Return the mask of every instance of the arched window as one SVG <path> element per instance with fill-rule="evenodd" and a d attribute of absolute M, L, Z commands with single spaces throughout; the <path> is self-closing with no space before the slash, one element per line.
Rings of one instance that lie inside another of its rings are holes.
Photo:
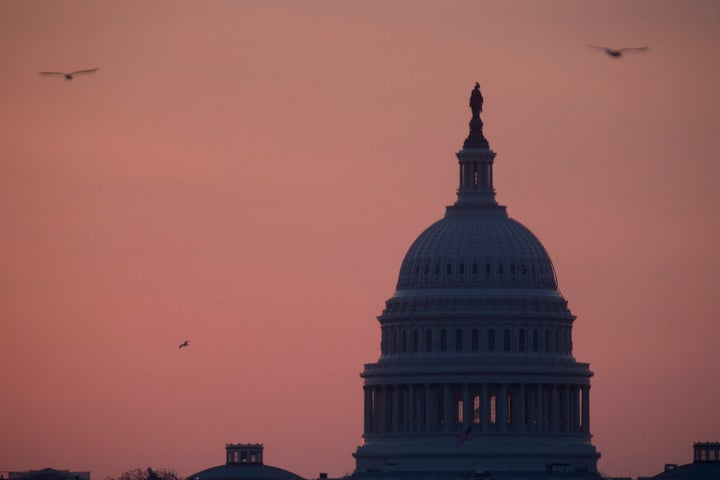
<path fill-rule="evenodd" d="M 550 333 L 549 329 L 546 329 L 545 332 L 544 344 L 544 348 L 546 353 L 549 353 L 550 349 Z"/>
<path fill-rule="evenodd" d="M 555 348 L 554 352 L 557 353 L 561 352 L 560 351 L 560 332 L 561 331 L 557 330 L 555 332 Z"/>
<path fill-rule="evenodd" d="M 426 330 L 425 347 L 425 351 L 427 352 L 431 352 L 432 350 L 432 332 L 431 328 Z"/>
<path fill-rule="evenodd" d="M 479 330 L 477 329 L 472 329 L 471 334 L 471 350 L 475 352 L 479 351 L 479 344 L 480 346 L 479 337 Z"/>
<path fill-rule="evenodd" d="M 508 352 L 512 350 L 511 333 L 511 329 L 505 329 L 504 332 L 503 344 L 503 348 L 505 352 Z"/>
<path fill-rule="evenodd" d="M 455 332 L 455 351 L 458 352 L 462 352 L 463 350 L 463 333 L 462 329 L 457 328 Z"/>
<path fill-rule="evenodd" d="M 413 334 L 412 347 L 414 353 L 417 353 L 419 350 L 419 334 L 417 330 L 413 330 Z"/>
<path fill-rule="evenodd" d="M 401 353 L 406 353 L 407 351 L 407 332 L 404 328 L 401 332 L 401 342 L 402 340 L 401 347 Z"/>
<path fill-rule="evenodd" d="M 525 331 L 524 329 L 520 329 L 518 333 L 518 349 L 521 353 L 526 351 L 526 336 Z"/>
<path fill-rule="evenodd" d="M 491 329 L 488 330 L 488 351 L 494 352 L 495 350 L 495 330 L 491 328 Z"/>
<path fill-rule="evenodd" d="M 532 351 L 536 354 L 539 350 L 539 333 L 537 329 L 534 329 L 532 333 Z"/>
<path fill-rule="evenodd" d="M 444 352 L 447 351 L 447 334 L 445 329 L 441 329 L 440 332 L 440 351 Z"/>

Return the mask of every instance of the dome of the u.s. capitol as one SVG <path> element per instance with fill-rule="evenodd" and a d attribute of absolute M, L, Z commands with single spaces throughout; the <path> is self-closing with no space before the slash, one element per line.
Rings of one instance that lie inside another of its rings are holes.
<path fill-rule="evenodd" d="M 364 419 L 362 445 L 355 451 L 356 473 L 370 480 L 394 478 L 464 478 L 468 473 L 494 479 L 531 478 L 547 480 L 598 480 L 597 461 L 600 456 L 590 440 L 590 367 L 573 357 L 572 326 L 575 319 L 559 289 L 551 259 L 539 239 L 524 225 L 508 216 L 506 208 L 496 202 L 493 175 L 494 153 L 482 131 L 482 95 L 477 83 L 470 96 L 470 132 L 457 156 L 460 175 L 456 202 L 446 208 L 445 216 L 428 227 L 412 242 L 401 265 L 396 289 L 377 318 L 381 329 L 380 356 L 376 362 L 365 364 L 363 371 Z"/>
<path fill-rule="evenodd" d="M 542 244 L 532 232 L 520 223 L 508 217 L 503 208 L 491 211 L 484 210 L 456 211 L 450 210 L 444 218 L 434 223 L 418 236 L 409 249 L 401 265 L 397 287 L 398 290 L 451 287 L 524 288 L 557 289 L 557 285 L 551 260 Z"/>

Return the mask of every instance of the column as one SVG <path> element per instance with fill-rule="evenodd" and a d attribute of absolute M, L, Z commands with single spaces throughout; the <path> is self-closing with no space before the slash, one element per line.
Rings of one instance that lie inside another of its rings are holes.
<path fill-rule="evenodd" d="M 488 406 L 488 388 L 486 383 L 481 383 L 481 401 L 480 405 L 481 413 L 481 432 L 488 432 L 488 419 L 489 415 Z"/>
<path fill-rule="evenodd" d="M 365 385 L 363 386 L 364 394 L 364 433 L 367 434 L 372 433 L 372 387 Z"/>
<path fill-rule="evenodd" d="M 374 386 L 373 389 L 373 428 L 372 426 L 373 433 L 381 433 L 381 386 Z"/>
<path fill-rule="evenodd" d="M 386 385 L 380 387 L 380 425 L 380 433 L 387 433 L 388 417 L 388 388 Z"/>
<path fill-rule="evenodd" d="M 582 385 L 582 432 L 586 434 L 590 434 L 590 413 L 589 406 L 590 402 L 589 393 L 590 389 L 590 385 Z"/>
<path fill-rule="evenodd" d="M 572 433 L 579 433 L 580 429 L 580 391 L 579 386 L 576 385 L 572 387 L 572 402 L 573 406 L 572 411 L 573 415 L 572 428 Z"/>
<path fill-rule="evenodd" d="M 505 432 L 507 429 L 507 418 L 508 414 L 507 395 L 507 385 L 503 383 L 500 387 L 500 393 L 496 397 L 496 421 L 498 428 L 498 432 Z"/>
<path fill-rule="evenodd" d="M 519 393 L 519 399 L 518 418 L 519 422 L 518 427 L 518 431 L 525 432 L 527 428 L 528 420 L 527 422 L 526 401 L 526 385 L 521 383 L 518 387 Z"/>
<path fill-rule="evenodd" d="M 412 384 L 408 384 L 407 387 L 408 391 L 407 396 L 407 410 L 406 408 L 407 416 L 406 431 L 411 432 L 415 432 L 415 402 L 414 387 Z"/>
<path fill-rule="evenodd" d="M 560 408 L 559 389 L 558 385 L 552 385 L 552 393 L 553 397 L 552 402 L 552 431 L 557 433 L 560 432 Z"/>
<path fill-rule="evenodd" d="M 547 401 L 545 397 L 545 386 L 542 384 L 538 384 L 538 431 L 545 432 L 547 421 Z"/>
<path fill-rule="evenodd" d="M 424 432 L 432 432 L 432 411 L 433 411 L 431 399 L 430 384 L 424 384 L 425 394 L 425 425 Z"/>
<path fill-rule="evenodd" d="M 451 395 L 452 391 L 450 384 L 443 384 L 443 392 L 444 396 L 443 407 L 443 417 L 444 419 L 443 430 L 447 432 L 451 430 L 455 420 L 452 415 L 452 404 L 454 401 L 453 395 Z"/>
<path fill-rule="evenodd" d="M 392 427 L 391 429 L 393 433 L 399 432 L 400 422 L 399 414 L 400 396 L 400 385 L 393 385 L 392 408 Z"/>
<path fill-rule="evenodd" d="M 473 413 L 473 409 L 472 402 L 470 396 L 470 388 L 468 383 L 464 383 L 462 392 L 463 398 L 463 411 L 462 415 L 463 423 L 462 428 L 464 433 L 470 427 L 472 420 Z"/>
<path fill-rule="evenodd" d="M 562 391 L 563 417 L 563 430 L 566 434 L 570 432 L 570 417 L 571 419 L 570 410 L 570 390 L 569 385 L 564 385 Z"/>

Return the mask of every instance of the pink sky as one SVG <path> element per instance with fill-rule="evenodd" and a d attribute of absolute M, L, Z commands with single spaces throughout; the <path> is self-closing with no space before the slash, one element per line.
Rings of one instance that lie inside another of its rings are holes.
<path fill-rule="evenodd" d="M 531 1 L 527 2 L 315 1 L 22 1 L 0 1 L 0 222 L 0 471 L 53 468 L 91 471 L 95 480 L 133 468 L 173 468 L 182 476 L 223 463 L 225 442 L 263 442 L 266 463 L 309 477 L 349 473 L 362 431 L 361 367 L 378 359 L 380 334 L 376 318 L 394 289 L 400 264 L 410 243 L 454 201 L 457 177 L 456 153 L 467 133 L 469 91 L 477 80 L 483 87 L 485 133 L 497 155 L 494 175 L 498 201 L 540 238 L 553 259 L 561 290 L 575 315 L 574 356 L 592 367 L 592 428 L 602 471 L 612 475 L 653 475 L 667 463 L 690 463 L 693 442 L 720 440 L 718 276 L 720 269 L 720 136 L 720 4 L 712 1 Z M 619 47 L 649 45 L 651 50 L 616 60 L 585 46 L 590 43 Z M 37 75 L 38 70 L 71 70 L 98 66 L 100 72 L 69 81 Z M 186 338 L 191 348 L 176 348 Z"/>

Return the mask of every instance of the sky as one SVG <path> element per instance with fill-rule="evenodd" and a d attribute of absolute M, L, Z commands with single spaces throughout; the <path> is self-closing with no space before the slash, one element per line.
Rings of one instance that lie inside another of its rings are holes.
<path fill-rule="evenodd" d="M 602 472 L 611 475 L 654 475 L 667 463 L 690 463 L 693 441 L 720 441 L 720 376 L 718 296 L 720 217 L 718 130 L 720 114 L 720 2 L 707 0 L 567 1 L 197 1 L 175 0 L 74 1 L 6 0 L 0 3 L 0 226 L 0 471 L 52 468 L 88 471 L 98 480 L 135 468 L 171 468 L 183 476 L 223 463 L 225 443 L 262 442 L 266 463 L 309 477 L 350 473 L 362 433 L 362 368 L 379 358 L 380 329 L 376 318 L 394 291 L 401 260 L 414 239 L 455 201 L 458 151 L 468 132 L 468 96 L 476 80 L 482 84 L 484 132 L 496 154 L 494 176 L 498 202 L 538 236 L 553 260 L 560 288 L 574 315 L 574 357 L 592 368 L 591 426 Z M 650 48 L 613 59 L 588 45 Z M 70 80 L 38 75 L 38 71 L 99 70 Z"/>

